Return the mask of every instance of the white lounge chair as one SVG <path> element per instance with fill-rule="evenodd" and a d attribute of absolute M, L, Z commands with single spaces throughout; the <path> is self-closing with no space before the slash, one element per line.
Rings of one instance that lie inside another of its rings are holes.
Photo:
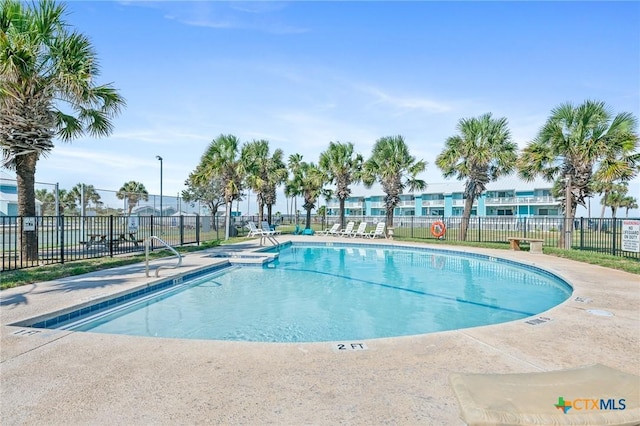
<path fill-rule="evenodd" d="M 354 225 L 355 227 L 355 222 L 351 221 L 349 221 L 344 229 L 337 233 L 338 236 L 346 236 L 350 235 L 353 231 Z"/>
<path fill-rule="evenodd" d="M 367 234 L 366 236 L 371 239 L 380 237 L 382 238 L 386 238 L 385 233 L 385 223 L 383 222 L 379 222 L 374 230 Z"/>
<path fill-rule="evenodd" d="M 249 231 L 248 236 L 250 237 L 261 236 L 262 234 L 262 230 L 257 228 L 256 224 L 252 221 L 248 221 L 246 225 Z"/>
<path fill-rule="evenodd" d="M 262 221 L 261 223 L 261 227 L 264 235 L 271 235 L 280 234 L 280 231 L 277 231 L 271 227 L 267 221 Z"/>
<path fill-rule="evenodd" d="M 316 234 L 319 235 L 323 236 L 330 235 L 334 235 L 338 233 L 339 231 L 340 224 L 339 223 L 335 223 L 332 227 L 321 231 L 317 231 Z"/>
<path fill-rule="evenodd" d="M 351 233 L 351 237 L 364 237 L 368 234 L 366 232 L 367 222 L 362 222 L 360 223 L 356 231 L 355 231 Z"/>
<path fill-rule="evenodd" d="M 262 235 L 264 236 L 269 235 L 275 235 L 276 233 L 276 231 L 271 229 L 271 228 L 268 222 L 266 221 L 262 221 L 261 224 Z"/>
<path fill-rule="evenodd" d="M 248 236 L 250 237 L 254 237 L 259 236 L 261 237 L 273 235 L 276 233 L 274 231 L 261 229 L 257 227 L 255 223 L 251 221 L 249 221 L 246 226 L 249 230 Z"/>

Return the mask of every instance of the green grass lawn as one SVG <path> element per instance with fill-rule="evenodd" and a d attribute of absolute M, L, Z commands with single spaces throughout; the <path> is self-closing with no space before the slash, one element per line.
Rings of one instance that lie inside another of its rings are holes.
<path fill-rule="evenodd" d="M 56 264 L 20 270 L 2 272 L 0 276 L 0 290 L 43 281 L 47 281 L 56 279 L 140 262 L 144 261 L 144 254 L 133 254 L 131 255 L 124 255 L 113 258 L 108 257 L 76 261 L 63 264 Z M 640 262 L 636 260 L 594 252 L 574 250 L 566 250 L 546 246 L 542 248 L 545 254 L 550 255 L 624 271 L 640 275 Z M 443 241 L 431 239 L 400 237 L 396 236 L 397 240 L 415 242 L 436 247 L 442 245 L 466 246 L 508 250 L 508 243 L 463 242 L 452 240 Z M 222 244 L 230 244 L 248 240 L 242 236 L 223 242 L 216 240 L 203 243 L 199 246 L 193 246 L 175 247 L 178 252 L 183 253 L 198 251 L 218 246 Z M 170 251 L 166 250 L 155 250 L 150 253 L 150 258 L 155 259 L 173 255 Z"/>

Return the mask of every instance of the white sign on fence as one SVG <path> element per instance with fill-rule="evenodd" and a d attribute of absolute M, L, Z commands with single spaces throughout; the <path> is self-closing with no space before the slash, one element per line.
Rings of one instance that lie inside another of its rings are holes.
<path fill-rule="evenodd" d="M 25 231 L 35 231 L 36 227 L 36 217 L 23 217 L 23 226 L 22 230 Z"/>
<path fill-rule="evenodd" d="M 136 232 L 138 231 L 139 223 L 139 217 L 135 216 L 129 216 L 127 220 L 128 224 L 128 231 L 131 232 Z"/>
<path fill-rule="evenodd" d="M 635 252 L 640 253 L 640 220 L 623 220 L 622 225 L 622 251 Z"/>

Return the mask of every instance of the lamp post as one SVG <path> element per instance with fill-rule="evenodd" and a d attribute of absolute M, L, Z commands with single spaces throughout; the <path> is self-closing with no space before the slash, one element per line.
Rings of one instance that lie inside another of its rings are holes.
<path fill-rule="evenodd" d="M 163 206 L 163 158 L 157 154 L 156 159 L 160 161 L 160 226 L 162 226 Z"/>

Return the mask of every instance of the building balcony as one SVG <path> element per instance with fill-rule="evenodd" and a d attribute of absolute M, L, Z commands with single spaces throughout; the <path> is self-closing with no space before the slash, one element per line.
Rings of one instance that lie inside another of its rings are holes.
<path fill-rule="evenodd" d="M 456 207 L 460 206 L 464 206 L 465 203 L 465 199 L 453 199 L 452 202 L 452 206 Z M 477 206 L 477 200 L 475 200 L 473 204 L 473 206 Z"/>
<path fill-rule="evenodd" d="M 364 203 L 363 201 L 359 202 L 350 202 L 346 201 L 345 204 L 345 208 L 349 208 L 351 209 L 355 208 L 362 209 L 364 208 Z M 332 200 L 326 203 L 327 208 L 339 209 L 339 201 L 336 201 Z"/>
<path fill-rule="evenodd" d="M 406 201 L 400 201 L 396 207 L 400 207 L 404 208 L 409 207 L 415 207 L 416 203 L 415 204 L 415 200 L 410 200 Z"/>
<path fill-rule="evenodd" d="M 554 205 L 559 204 L 558 200 L 551 196 L 532 196 L 528 197 L 502 197 L 496 198 L 494 197 L 485 199 L 485 205 L 515 205 L 538 204 L 546 205 L 550 204 Z"/>
<path fill-rule="evenodd" d="M 439 200 L 423 200 L 421 204 L 424 207 L 443 207 L 445 204 L 444 198 Z"/>
<path fill-rule="evenodd" d="M 364 207 L 364 202 L 345 202 L 345 208 L 356 209 L 363 209 Z"/>

